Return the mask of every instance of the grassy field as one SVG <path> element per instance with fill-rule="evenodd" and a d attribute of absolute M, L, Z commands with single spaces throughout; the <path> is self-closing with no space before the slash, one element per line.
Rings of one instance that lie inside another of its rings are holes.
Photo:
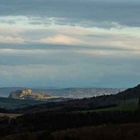
<path fill-rule="evenodd" d="M 108 125 L 90 126 L 85 127 L 69 129 L 57 131 L 50 133 L 47 132 L 49 131 L 32 132 L 17 134 L 7 136 L 3 138 L 0 139 L 3 140 L 139 140 L 140 136 L 139 129 L 140 131 L 140 123 L 129 123 L 127 124 Z"/>
<path fill-rule="evenodd" d="M 128 100 L 121 102 L 118 106 L 109 108 L 101 109 L 94 110 L 94 111 L 98 111 L 96 112 L 101 111 L 134 111 L 138 109 L 138 99 L 131 99 L 133 100 Z"/>
<path fill-rule="evenodd" d="M 91 110 L 87 110 L 75 111 L 76 112 L 80 112 L 84 113 L 91 112 L 96 112 L 111 111 L 134 111 L 138 109 L 138 99 L 130 99 L 132 100 L 121 101 L 118 105 L 118 106 L 111 107 L 105 108 L 95 109 Z"/>
<path fill-rule="evenodd" d="M 139 123 L 137 124 L 130 124 L 112 125 L 103 125 L 94 127 L 86 127 L 75 129 L 70 129 L 56 132 L 52 133 L 52 139 L 55 140 L 67 140 L 65 139 L 72 140 L 93 140 L 91 139 L 98 140 L 133 140 L 139 140 L 140 136 L 139 129 L 140 131 L 140 125 Z"/>

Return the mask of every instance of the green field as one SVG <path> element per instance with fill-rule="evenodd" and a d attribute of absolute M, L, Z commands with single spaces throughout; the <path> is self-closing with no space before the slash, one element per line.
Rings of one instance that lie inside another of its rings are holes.
<path fill-rule="evenodd" d="M 86 110 L 76 111 L 77 112 L 87 113 L 88 112 L 96 112 L 111 111 L 136 111 L 138 108 L 138 99 L 129 99 L 131 100 L 121 101 L 120 102 L 117 106 L 105 108 L 95 109 L 90 110 Z"/>

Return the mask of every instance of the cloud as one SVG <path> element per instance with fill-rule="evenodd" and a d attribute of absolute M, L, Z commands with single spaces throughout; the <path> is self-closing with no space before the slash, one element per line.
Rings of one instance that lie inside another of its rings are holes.
<path fill-rule="evenodd" d="M 64 35 L 60 35 L 62 34 L 58 35 L 52 36 L 49 37 L 40 39 L 39 42 L 45 44 L 54 44 L 61 45 L 59 44 L 68 45 L 82 45 L 83 43 L 81 40 L 76 38 Z"/>
<path fill-rule="evenodd" d="M 134 27 L 130 26 L 122 25 L 116 22 L 110 22 L 105 21 L 101 23 L 100 22 L 96 22 L 94 21 L 92 25 L 91 22 L 93 21 L 87 22 L 78 22 L 74 25 L 69 24 L 68 19 L 64 18 L 56 18 L 52 17 L 44 18 L 38 17 L 16 16 L 3 16 L 5 17 L 0 17 L 0 43 L 26 43 L 33 44 L 37 43 L 44 44 L 66 45 L 87 46 L 92 46 L 90 47 L 98 46 L 99 48 L 104 46 L 106 49 L 107 45 L 109 47 L 121 49 L 139 50 L 140 38 L 140 27 Z M 86 26 L 83 24 L 86 23 Z"/>
<path fill-rule="evenodd" d="M 58 86 L 62 87 L 71 86 L 115 86 L 122 87 L 131 83 L 137 83 L 140 78 L 140 20 L 140 0 L 133 0 L 115 1 L 111 0 L 10 0 L 12 1 L 1 0 L 0 11 L 0 86 Z"/>
<path fill-rule="evenodd" d="M 1 0 L 0 13 L 0 15 L 16 15 L 14 16 L 21 15 L 30 16 L 51 17 L 57 17 L 68 18 L 72 23 L 70 24 L 74 24 L 75 22 L 84 20 L 86 21 L 90 19 L 101 22 L 106 20 L 109 21 L 116 21 L 122 24 L 124 24 L 132 26 L 136 25 L 136 26 L 140 25 L 140 21 L 139 14 L 136 13 L 140 13 L 139 4 L 140 4 L 139 0 L 125 0 L 121 1 L 109 0 L 81 0 L 70 0 L 72 1 L 66 0 L 46 0 L 30 0 L 18 1 L 16 0 L 8 1 Z M 122 9 L 124 10 L 119 10 Z M 69 11 L 71 12 L 66 12 Z"/>
<path fill-rule="evenodd" d="M 86 56 L 90 56 L 94 58 L 95 57 L 110 58 L 110 56 L 113 60 L 114 58 L 117 59 L 119 55 L 119 58 L 126 58 L 133 57 L 134 59 L 134 55 L 137 59 L 139 57 L 140 53 L 140 51 L 138 51 L 130 50 L 132 51 L 128 50 L 97 50 L 91 49 L 87 50 L 83 49 L 84 50 L 80 49 L 82 50 L 77 50 L 76 53 L 78 54 L 82 54 Z"/>
<path fill-rule="evenodd" d="M 24 44 L 25 42 L 24 38 L 15 36 L 1 36 L 0 34 L 0 43 L 5 44 Z"/>
<path fill-rule="evenodd" d="M 1 43 L 26 43 L 24 42 L 31 44 L 39 43 L 43 44 L 68 45 L 85 46 L 89 46 L 94 47 L 92 46 L 107 47 L 112 47 L 120 49 L 130 49 L 139 50 L 140 38 L 140 27 L 134 27 L 130 26 L 122 25 L 116 22 L 113 22 L 105 21 L 101 23 L 100 22 L 96 22 L 94 21 L 92 25 L 92 19 L 90 22 L 77 22 L 76 25 L 72 25 L 69 23 L 67 18 L 56 18 L 52 17 L 44 18 L 38 17 L 16 16 L 3 16 L 5 17 L 0 17 L 0 31 Z M 85 24 L 86 23 L 86 27 Z"/>

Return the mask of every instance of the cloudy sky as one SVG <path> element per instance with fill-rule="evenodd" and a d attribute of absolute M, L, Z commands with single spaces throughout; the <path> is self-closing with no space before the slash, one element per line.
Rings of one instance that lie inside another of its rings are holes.
<path fill-rule="evenodd" d="M 69 0 L 0 0 L 0 87 L 16 86 L 41 87 L 129 87 L 139 83 L 140 81 L 140 4 L 140 0 Z"/>

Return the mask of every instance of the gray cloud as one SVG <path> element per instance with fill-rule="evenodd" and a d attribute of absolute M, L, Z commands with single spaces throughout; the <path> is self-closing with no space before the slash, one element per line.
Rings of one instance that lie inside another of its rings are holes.
<path fill-rule="evenodd" d="M 1 0 L 0 14 L 3 15 L 25 15 L 32 16 L 53 17 L 65 17 L 69 19 L 70 21 L 74 23 L 78 20 L 85 20 L 83 19 L 89 20 L 87 19 L 98 21 L 116 21 L 122 24 L 130 25 L 135 26 L 139 26 L 140 24 L 140 17 L 139 19 L 140 8 L 139 10 L 140 3 L 138 0 L 132 1 L 134 2 L 126 0 L 122 2 L 121 1 L 115 2 L 117 1 L 108 1 L 99 0 L 101 1 L 89 0 L 70 0 L 72 1 L 64 0 L 17 0 L 7 1 Z"/>
<path fill-rule="evenodd" d="M 41 86 L 45 87 L 47 86 L 70 87 L 74 86 L 85 87 L 128 87 L 138 83 L 140 78 L 140 64 L 139 66 L 140 58 L 140 33 L 139 35 L 140 27 L 140 4 L 139 0 L 126 0 L 122 1 L 110 0 L 37 0 L 0 0 L 0 77 L 0 86 L 28 86 L 37 87 Z"/>

